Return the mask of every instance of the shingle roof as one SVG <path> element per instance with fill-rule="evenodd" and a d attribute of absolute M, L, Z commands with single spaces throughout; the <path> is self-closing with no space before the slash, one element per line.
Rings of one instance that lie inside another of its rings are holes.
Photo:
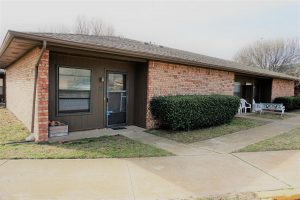
<path fill-rule="evenodd" d="M 203 55 L 186 51 L 176 49 L 129 39 L 121 37 L 109 36 L 98 36 L 90 35 L 72 34 L 50 33 L 43 33 L 29 32 L 24 34 L 32 36 L 36 36 L 42 38 L 46 40 L 50 39 L 58 43 L 61 42 L 68 42 L 73 44 L 71 45 L 88 45 L 97 49 L 102 48 L 111 52 L 115 52 L 124 54 L 129 55 L 134 55 L 137 57 L 166 61 L 182 64 L 182 63 L 187 64 L 198 66 L 204 66 L 223 70 L 232 71 L 236 71 L 242 73 L 251 74 L 269 77 L 275 77 L 295 80 L 298 78 L 284 74 L 258 68 L 246 66 L 238 63 L 227 60 L 217 58 Z"/>

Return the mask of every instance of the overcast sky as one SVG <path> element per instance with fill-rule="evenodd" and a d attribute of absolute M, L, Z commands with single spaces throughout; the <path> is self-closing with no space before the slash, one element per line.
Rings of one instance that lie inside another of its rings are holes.
<path fill-rule="evenodd" d="M 54 1 L 28 1 L 0 0 L 0 29 L 1 33 L 0 37 L 1 43 L 8 29 L 22 31 L 39 31 L 44 30 L 48 31 L 54 27 L 63 25 L 72 27 L 78 15 L 83 15 L 89 18 L 100 18 L 114 26 L 117 33 L 128 38 L 155 43 L 166 46 L 190 51 L 206 55 L 228 59 L 232 59 L 234 55 L 241 47 L 257 40 L 265 39 L 300 37 L 300 1 L 140 1 L 83 1 L 85 0 L 77 1 L 66 0 Z"/>

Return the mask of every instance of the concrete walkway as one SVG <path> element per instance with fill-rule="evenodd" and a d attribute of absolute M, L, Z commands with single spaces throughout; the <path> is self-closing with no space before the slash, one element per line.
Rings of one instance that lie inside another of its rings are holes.
<path fill-rule="evenodd" d="M 145 129 L 134 126 L 128 126 L 126 132 L 125 130 L 121 132 L 120 133 L 120 134 L 133 140 L 134 140 L 160 148 L 166 150 L 175 154 L 176 155 L 187 155 L 191 156 L 194 155 L 215 154 L 216 152 L 202 148 L 194 147 L 190 145 L 176 142 L 176 141 L 171 140 L 151 134 L 145 132 L 144 133 Z"/>
<path fill-rule="evenodd" d="M 193 147 L 196 147 L 208 149 L 214 151 L 228 153 L 235 151 L 254 143 L 285 133 L 296 128 L 300 127 L 300 115 L 294 115 L 296 116 L 283 120 L 274 120 L 270 123 L 250 129 L 238 132 L 232 134 L 224 135 L 220 137 L 214 138 L 208 140 L 197 142 L 192 144 Z"/>
<path fill-rule="evenodd" d="M 254 191 L 264 191 L 300 188 L 300 151 L 286 151 L 282 152 L 245 153 L 233 154 L 222 154 L 191 156 L 179 156 L 152 158 L 120 159 L 70 160 L 17 160 L 1 161 L 0 168 L 0 200 L 13 199 L 31 200 L 58 199 L 101 199 L 110 200 L 114 199 L 139 200 L 194 199 L 195 197 L 228 193 L 236 193 Z"/>
<path fill-rule="evenodd" d="M 268 124 L 230 134 L 225 135 L 207 140 L 188 144 L 179 143 L 175 141 L 144 132 L 145 129 L 133 126 L 129 126 L 126 131 L 118 132 L 122 135 L 134 140 L 157 147 L 158 148 L 164 149 L 177 155 L 199 155 L 215 153 L 230 153 L 238 150 L 251 144 L 282 134 L 287 132 L 300 126 L 300 115 L 294 115 L 296 116 L 283 120 L 273 120 Z"/>
<path fill-rule="evenodd" d="M 111 200 L 115 199 L 138 200 L 194 199 L 200 196 L 215 195 L 219 194 L 264 191 L 279 191 L 300 188 L 300 151 L 263 152 L 249 153 L 227 153 L 255 142 L 280 134 L 300 126 L 300 115 L 283 121 L 278 121 L 246 131 L 236 133 L 209 140 L 188 145 L 162 138 L 146 133 L 142 129 L 132 126 L 125 130 L 118 131 L 118 133 L 135 140 L 161 148 L 165 149 L 177 155 L 168 157 L 124 159 L 64 160 L 0 160 L 0 199 L 44 200 L 53 199 L 100 199 Z"/>

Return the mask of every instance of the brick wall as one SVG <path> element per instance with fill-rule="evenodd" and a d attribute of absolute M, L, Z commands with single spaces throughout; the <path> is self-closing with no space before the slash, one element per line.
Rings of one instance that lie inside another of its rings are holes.
<path fill-rule="evenodd" d="M 29 130 L 31 130 L 32 116 L 33 96 L 34 86 L 35 66 L 41 53 L 41 49 L 35 48 L 26 54 L 6 69 L 6 97 L 7 107 L 18 119 L 24 123 L 25 127 Z M 47 50 L 44 54 L 39 66 L 42 69 L 39 71 L 38 88 L 36 98 L 37 99 L 35 113 L 35 123 L 35 128 L 34 132 L 38 141 L 44 141 L 48 139 L 45 137 L 46 131 L 48 137 L 48 124 L 47 127 L 47 131 L 43 123 L 47 120 L 48 123 L 48 88 L 46 90 L 45 87 L 48 87 L 48 53 Z M 42 132 L 43 137 L 39 137 L 40 132 Z M 42 126 L 38 126 L 40 122 Z"/>
<path fill-rule="evenodd" d="M 277 97 L 286 96 L 294 96 L 294 92 L 295 82 L 290 80 L 277 79 L 273 79 L 272 86 L 272 100 Z"/>
<path fill-rule="evenodd" d="M 155 96 L 190 94 L 216 94 L 233 95 L 234 73 L 218 70 L 196 67 L 186 66 L 184 65 L 172 64 L 154 61 L 150 61 L 148 68 L 147 100 L 147 111 L 146 128 L 155 128 L 155 122 L 152 117 L 149 109 L 150 103 L 151 98 Z"/>
<path fill-rule="evenodd" d="M 35 75 L 34 69 L 40 53 L 40 50 L 37 48 L 29 52 L 16 62 L 10 66 L 6 70 L 6 74 L 7 102 L 6 106 L 18 119 L 22 121 L 28 130 L 32 129 L 31 128 L 31 120 L 33 100 L 34 73 Z"/>
<path fill-rule="evenodd" d="M 48 101 L 49 91 L 49 51 L 45 51 L 39 63 L 38 70 L 37 89 L 36 94 L 35 125 L 35 130 L 36 140 L 40 142 L 49 140 L 48 139 L 48 126 L 49 114 L 48 109 L 49 105 Z"/>

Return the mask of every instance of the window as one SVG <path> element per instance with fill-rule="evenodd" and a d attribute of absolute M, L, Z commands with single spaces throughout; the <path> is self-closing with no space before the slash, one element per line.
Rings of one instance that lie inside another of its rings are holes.
<path fill-rule="evenodd" d="M 0 78 L 0 95 L 3 95 L 3 80 L 4 79 Z"/>
<path fill-rule="evenodd" d="M 114 73 L 110 73 L 108 77 L 108 86 L 107 90 L 111 92 L 116 91 L 125 91 L 126 89 L 126 75 L 124 74 Z"/>
<path fill-rule="evenodd" d="M 71 68 L 65 67 L 59 67 L 58 70 L 58 113 L 71 113 L 90 112 L 91 90 L 91 70 Z"/>
<path fill-rule="evenodd" d="M 239 82 L 234 82 L 234 95 L 237 96 L 241 97 L 241 83 Z"/>

